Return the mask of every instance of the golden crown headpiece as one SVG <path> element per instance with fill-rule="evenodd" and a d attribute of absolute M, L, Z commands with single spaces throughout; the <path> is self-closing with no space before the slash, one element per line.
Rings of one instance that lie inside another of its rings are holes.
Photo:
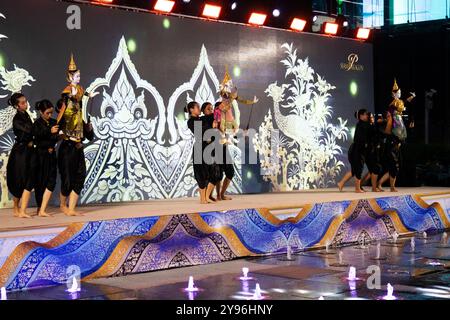
<path fill-rule="evenodd" d="M 394 92 L 399 90 L 399 87 L 398 87 L 396 79 L 394 77 L 394 84 L 392 90 Z"/>
<path fill-rule="evenodd" d="M 78 70 L 78 69 L 75 63 L 74 59 L 73 54 L 71 54 L 70 63 L 69 61 L 68 71 L 70 72 L 74 72 Z"/>
<path fill-rule="evenodd" d="M 223 86 L 227 84 L 226 83 L 230 81 L 231 80 L 232 80 L 230 75 L 228 71 L 228 67 L 226 65 L 225 67 L 225 71 L 224 80 L 223 78 L 222 84 Z"/>

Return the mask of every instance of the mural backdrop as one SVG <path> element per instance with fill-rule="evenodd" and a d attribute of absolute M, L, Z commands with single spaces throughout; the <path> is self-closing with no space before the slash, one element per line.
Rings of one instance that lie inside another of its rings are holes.
<path fill-rule="evenodd" d="M 21 91 L 29 98 L 31 117 L 37 117 L 34 102 L 46 98 L 56 102 L 66 84 L 66 72 L 71 52 L 81 72 L 82 84 L 89 92 L 96 90 L 101 94 L 92 99 L 84 98 L 84 117 L 92 122 L 96 137 L 85 148 L 88 175 L 81 199 L 82 203 L 129 201 L 192 196 L 197 192 L 192 167 L 193 138 L 187 127 L 183 109 L 187 102 L 195 100 L 201 103 L 219 101 L 218 88 L 227 66 L 242 98 L 259 97 L 259 102 L 253 106 L 241 105 L 234 111 L 242 129 L 255 129 L 258 133 L 247 141 L 247 147 L 259 155 L 257 164 L 241 163 L 241 149 L 231 146 L 237 174 L 231 189 L 235 193 L 249 193 L 331 187 L 347 167 L 346 155 L 355 123 L 353 112 L 362 106 L 373 110 L 373 94 L 372 45 L 352 40 L 183 18 L 162 16 L 80 4 L 80 29 L 69 29 L 67 23 L 74 11 L 71 3 L 43 0 L 36 1 L 8 0 L 0 3 L 0 131 L 1 207 L 10 206 L 10 196 L 7 191 L 5 173 L 8 154 L 14 142 L 11 126 L 15 110 L 6 104 L 11 93 Z M 272 148 L 271 131 L 279 129 L 277 148 Z"/>

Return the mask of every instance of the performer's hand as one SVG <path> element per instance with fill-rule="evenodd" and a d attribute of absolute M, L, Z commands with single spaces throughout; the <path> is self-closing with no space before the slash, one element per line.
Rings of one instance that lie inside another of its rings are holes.
<path fill-rule="evenodd" d="M 51 128 L 51 133 L 54 134 L 58 133 L 59 131 L 59 125 L 56 125 Z"/>
<path fill-rule="evenodd" d="M 414 125 L 414 121 L 411 121 L 409 125 L 409 128 L 414 128 L 415 124 Z"/>
<path fill-rule="evenodd" d="M 88 123 L 86 124 L 87 128 L 87 132 L 88 130 L 89 132 L 93 130 L 93 128 L 92 123 Z"/>
<path fill-rule="evenodd" d="M 414 92 L 410 92 L 410 94 L 414 99 L 416 96 L 416 94 Z"/>
<path fill-rule="evenodd" d="M 213 121 L 212 127 L 215 128 L 219 127 L 218 126 L 218 125 L 217 121 Z"/>
<path fill-rule="evenodd" d="M 71 95 L 74 96 L 77 94 L 77 88 L 74 86 L 72 86 L 71 89 Z"/>
<path fill-rule="evenodd" d="M 253 104 L 254 104 L 258 102 L 260 100 L 255 96 L 254 95 Z"/>
<path fill-rule="evenodd" d="M 98 95 L 100 93 L 98 92 L 91 92 L 93 93 L 89 93 L 89 97 L 92 98 Z"/>

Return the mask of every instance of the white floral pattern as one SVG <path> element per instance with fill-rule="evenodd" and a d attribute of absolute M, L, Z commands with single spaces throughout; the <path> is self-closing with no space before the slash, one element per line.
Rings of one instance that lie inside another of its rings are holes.
<path fill-rule="evenodd" d="M 273 118 L 270 109 L 253 140 L 254 146 L 260 157 L 260 165 L 266 181 L 270 181 L 275 190 L 284 191 L 314 188 L 323 188 L 335 183 L 336 178 L 344 165 L 337 157 L 342 154 L 342 149 L 337 142 L 347 140 L 347 121 L 337 117 L 338 124 L 331 124 L 332 108 L 328 103 L 328 99 L 332 95 L 328 92 L 336 87 L 331 85 L 310 66 L 308 58 L 302 59 L 298 58 L 297 51 L 292 44 L 284 43 L 282 47 L 288 57 L 280 61 L 286 68 L 285 78 L 292 80 L 279 86 L 276 81 L 269 85 L 266 91 L 267 95 L 272 98 L 274 109 Z M 272 134 L 275 130 L 273 120 L 282 134 L 278 139 L 273 140 L 276 135 Z M 275 142 L 276 148 L 272 147 Z"/>

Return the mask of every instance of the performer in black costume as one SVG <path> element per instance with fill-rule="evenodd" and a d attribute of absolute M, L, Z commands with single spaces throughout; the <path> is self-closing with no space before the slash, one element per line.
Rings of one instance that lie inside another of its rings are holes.
<path fill-rule="evenodd" d="M 369 116 L 366 109 L 360 109 L 355 115 L 359 119 L 355 129 L 354 140 L 349 149 L 348 156 L 351 167 L 351 171 L 346 173 L 338 184 L 339 189 L 341 192 L 345 184 L 351 177 L 355 177 L 355 192 L 360 193 L 365 192 L 361 187 L 361 181 L 363 169 L 365 164 L 367 165 L 367 159 L 370 151 L 370 147 L 372 136 L 374 133 L 373 128 L 369 123 Z M 378 191 L 376 181 L 377 177 L 375 172 L 370 172 L 370 170 L 377 170 L 372 165 L 368 165 L 371 176 L 372 184 L 372 191 Z"/>
<path fill-rule="evenodd" d="M 379 130 L 378 125 L 375 121 L 375 117 L 373 113 L 369 112 L 368 114 L 370 127 L 368 151 L 366 157 L 366 164 L 369 171 L 364 177 L 361 181 L 361 185 L 365 185 L 366 180 L 371 180 L 372 191 L 377 192 L 384 191 L 378 187 L 378 177 L 382 170 L 381 161 L 381 154 L 383 135 Z"/>
<path fill-rule="evenodd" d="M 401 140 L 392 132 L 393 126 L 393 118 L 391 112 L 387 111 L 385 114 L 385 119 L 381 122 L 380 126 L 384 133 L 384 143 L 381 157 L 382 166 L 385 173 L 378 183 L 378 187 L 381 189 L 384 182 L 389 178 L 391 192 L 396 192 L 398 191 L 395 186 L 396 181 L 400 166 L 400 154 Z"/>
<path fill-rule="evenodd" d="M 220 192 L 218 192 L 218 200 L 231 200 L 232 198 L 228 196 L 225 195 L 226 192 L 235 174 L 235 171 L 231 155 L 230 154 L 228 149 L 227 144 L 223 144 L 223 160 L 221 164 L 222 175 L 223 174 L 225 174 L 225 178 L 222 183 L 222 185 L 220 189 Z M 220 106 L 222 102 L 217 102 L 215 105 L 215 109 L 220 107 Z"/>
<path fill-rule="evenodd" d="M 214 202 L 209 198 L 216 184 L 209 182 L 209 169 L 207 164 L 205 164 L 203 157 L 203 152 L 208 143 L 207 141 L 203 141 L 203 136 L 208 127 L 208 121 L 204 117 L 200 117 L 201 110 L 199 104 L 193 101 L 186 106 L 185 111 L 189 114 L 189 118 L 187 122 L 188 127 L 194 135 L 195 139 L 193 154 L 193 162 L 194 176 L 199 187 L 200 195 L 200 203 L 204 204 Z M 197 132 L 194 130 L 198 125 L 201 131 Z M 201 152 L 200 158 L 196 152 Z M 201 137 L 196 135 L 201 133 Z M 200 149 L 198 144 L 201 144 Z"/>
<path fill-rule="evenodd" d="M 71 216 L 80 215 L 75 209 L 80 193 L 83 188 L 86 175 L 86 168 L 83 141 L 86 138 L 91 141 L 94 136 L 92 125 L 84 122 L 82 115 L 82 100 L 83 96 L 94 97 L 99 92 L 88 93 L 79 85 L 80 79 L 80 71 L 77 67 L 72 56 L 71 57 L 67 77 L 69 84 L 62 92 L 62 98 L 58 103 L 58 113 L 57 123 L 59 124 L 63 134 L 63 141 L 59 147 L 58 158 L 58 166 L 61 177 L 61 183 L 60 206 L 62 211 L 67 215 Z M 69 198 L 69 205 L 67 208 L 67 198 Z"/>
<path fill-rule="evenodd" d="M 9 100 L 9 104 L 17 109 L 17 112 L 13 119 L 13 130 L 15 137 L 15 142 L 10 153 L 7 165 L 7 184 L 9 191 L 13 196 L 14 212 L 14 216 L 22 218 L 32 218 L 26 212 L 31 193 L 34 187 L 34 172 L 33 168 L 34 154 L 32 129 L 33 123 L 27 111 L 28 105 L 26 97 L 20 93 L 14 93 Z M 21 199 L 21 207 L 18 206 Z"/>
<path fill-rule="evenodd" d="M 36 109 L 40 112 L 40 116 L 33 124 L 33 132 L 35 148 L 35 195 L 38 208 L 38 216 L 45 217 L 50 217 L 51 215 L 46 212 L 46 209 L 51 196 L 56 184 L 57 170 L 57 161 L 55 148 L 59 138 L 59 127 L 56 122 L 56 120 L 52 118 L 54 108 L 51 102 L 47 100 L 43 100 L 36 103 Z"/>

